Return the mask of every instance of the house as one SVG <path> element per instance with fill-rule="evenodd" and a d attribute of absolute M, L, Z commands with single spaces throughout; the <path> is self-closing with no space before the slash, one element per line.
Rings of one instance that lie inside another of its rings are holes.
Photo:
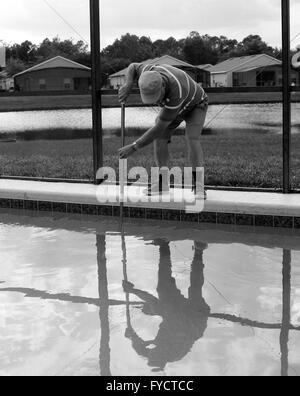
<path fill-rule="evenodd" d="M 0 69 L 6 67 L 6 50 L 5 46 L 1 45 L 0 46 Z"/>
<path fill-rule="evenodd" d="M 195 66 L 173 57 L 169 55 L 166 55 L 159 58 L 152 59 L 142 62 L 144 64 L 156 65 L 160 65 L 164 64 L 179 68 L 187 72 L 196 82 L 201 83 L 205 87 L 209 86 L 210 82 L 210 72 L 200 66 Z M 127 68 L 113 74 L 109 76 L 109 84 L 112 89 L 117 89 L 125 83 L 126 78 Z"/>
<path fill-rule="evenodd" d="M 14 79 L 7 76 L 7 74 L 5 71 L 1 71 L 3 72 L 0 72 L 0 92 L 11 91 L 15 90 L 14 89 Z"/>
<path fill-rule="evenodd" d="M 86 91 L 90 90 L 91 84 L 91 69 L 88 67 L 75 62 L 60 56 L 58 56 L 34 66 L 14 76 L 15 88 L 23 92 L 50 91 Z"/>
<path fill-rule="evenodd" d="M 211 87 L 265 87 L 282 86 L 282 62 L 273 57 L 266 54 L 260 54 L 258 55 L 248 56 L 231 58 L 227 60 L 209 68 L 211 75 Z M 294 70 L 291 70 L 291 82 L 296 85 L 299 85 L 300 81 L 300 73 Z"/>

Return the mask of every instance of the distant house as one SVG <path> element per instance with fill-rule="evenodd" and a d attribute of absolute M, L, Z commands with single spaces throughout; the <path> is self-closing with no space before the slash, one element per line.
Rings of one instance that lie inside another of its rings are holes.
<path fill-rule="evenodd" d="M 14 89 L 14 79 L 8 77 L 6 72 L 4 71 L 2 72 L 0 72 L 0 92 L 11 91 L 15 90 Z"/>
<path fill-rule="evenodd" d="M 209 68 L 211 75 L 211 87 L 265 87 L 282 86 L 282 62 L 271 56 L 264 54 L 259 55 L 231 58 L 227 60 Z M 296 71 L 291 71 L 291 82 L 296 85 L 299 85 L 300 81 L 300 74 Z"/>
<path fill-rule="evenodd" d="M 6 50 L 5 46 L 4 46 L 0 44 L 0 68 L 5 68 L 6 66 Z"/>
<path fill-rule="evenodd" d="M 15 86 L 17 89 L 23 92 L 50 91 L 88 91 L 91 86 L 91 70 L 90 68 L 75 62 L 60 56 L 58 56 L 30 68 L 14 76 Z"/>
<path fill-rule="evenodd" d="M 210 74 L 208 70 L 206 70 L 200 66 L 195 66 L 180 60 L 168 55 L 166 55 L 159 58 L 152 59 L 142 62 L 144 64 L 156 65 L 160 65 L 164 64 L 176 67 L 185 71 L 197 82 L 202 84 L 205 87 L 209 86 L 210 82 Z M 126 78 L 127 68 L 113 74 L 109 78 L 109 84 L 112 89 L 117 89 L 125 83 Z"/>

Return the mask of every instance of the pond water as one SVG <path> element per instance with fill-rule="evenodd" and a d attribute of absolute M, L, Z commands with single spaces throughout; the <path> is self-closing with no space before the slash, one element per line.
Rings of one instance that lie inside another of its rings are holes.
<path fill-rule="evenodd" d="M 239 130 L 261 133 L 273 132 L 274 133 L 281 133 L 282 129 L 282 104 L 276 104 L 222 105 L 213 105 L 209 107 L 209 111 L 207 117 L 207 125 L 212 133 L 225 132 L 233 132 Z M 90 129 L 92 126 L 92 112 L 88 109 L 80 110 L 65 110 L 43 111 L 14 112 L 0 113 L 0 133 L 11 133 L 29 131 L 59 129 Z M 128 108 L 126 112 L 126 123 L 128 128 L 146 128 L 152 125 L 155 120 L 159 109 L 155 108 Z M 120 128 L 121 120 L 121 114 L 120 109 L 115 108 L 113 109 L 103 109 L 103 125 L 104 129 L 110 131 Z M 294 103 L 292 115 L 293 132 L 300 132 L 300 103 Z"/>

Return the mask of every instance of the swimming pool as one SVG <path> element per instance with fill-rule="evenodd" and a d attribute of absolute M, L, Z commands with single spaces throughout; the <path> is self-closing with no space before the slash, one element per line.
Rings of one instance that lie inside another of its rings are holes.
<path fill-rule="evenodd" d="M 89 216 L 38 215 L 32 212 L 2 212 L 0 218 L 0 375 L 75 375 L 149 376 L 154 375 L 209 376 L 300 375 L 300 234 L 295 231 L 222 227 L 211 225 L 181 224 L 127 219 L 121 228 L 118 219 Z"/>

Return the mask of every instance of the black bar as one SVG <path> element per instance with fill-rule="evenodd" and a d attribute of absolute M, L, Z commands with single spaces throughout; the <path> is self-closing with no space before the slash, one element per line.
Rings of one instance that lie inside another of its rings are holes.
<path fill-rule="evenodd" d="M 291 106 L 290 71 L 291 67 L 290 62 L 290 0 L 282 0 L 282 34 L 283 72 L 283 192 L 286 194 L 290 193 L 291 189 Z"/>
<path fill-rule="evenodd" d="M 283 288 L 283 310 L 282 327 L 280 335 L 281 359 L 281 376 L 286 377 L 289 375 L 289 335 L 291 323 L 291 261 L 292 263 L 291 255 L 291 251 L 287 250 L 283 250 L 283 272 L 282 270 L 283 277 L 283 282 L 282 280 Z"/>
<path fill-rule="evenodd" d="M 270 193 L 282 193 L 282 189 L 280 188 L 270 188 L 264 187 L 266 188 L 252 187 L 224 186 L 217 186 L 207 185 L 204 187 L 208 190 L 224 191 L 241 192 L 251 192 Z"/>
<path fill-rule="evenodd" d="M 261 93 L 278 92 L 282 92 L 282 86 L 277 86 L 273 87 L 221 87 L 205 88 L 206 93 L 243 93 L 256 92 Z M 114 89 L 103 89 L 102 91 L 102 95 L 118 95 L 118 90 Z M 130 94 L 140 95 L 140 90 L 136 88 L 133 88 L 130 92 Z M 296 90 L 300 87 L 294 86 L 296 87 L 292 87 Z"/>
<path fill-rule="evenodd" d="M 70 183 L 79 184 L 93 184 L 93 181 L 88 179 L 70 179 L 56 178 L 36 177 L 32 177 L 12 176 L 0 175 L 0 180 L 9 180 L 24 181 L 28 181 L 54 183 L 65 183 L 72 184 Z"/>
<path fill-rule="evenodd" d="M 93 154 L 94 176 L 94 182 L 97 183 L 96 175 L 99 168 L 103 166 L 103 146 L 102 123 L 102 112 L 101 89 L 102 84 L 101 77 L 100 38 L 100 9 L 99 0 L 90 0 L 90 19 L 91 41 L 92 78 L 92 102 L 93 124 Z"/>
<path fill-rule="evenodd" d="M 69 96 L 75 96 L 90 95 L 90 91 L 85 90 L 81 91 L 64 91 L 59 90 L 55 91 L 51 91 L 43 92 L 39 91 L 23 92 L 14 92 L 10 93 L 6 92 L 0 92 L 0 97 L 36 97 Z M 251 92 L 264 93 L 282 92 L 282 86 L 275 87 L 221 87 L 205 88 L 206 93 L 247 93 Z M 118 95 L 118 90 L 112 89 L 105 89 L 104 87 L 101 91 L 102 96 Z M 291 91 L 298 92 L 300 91 L 300 86 L 291 86 Z M 131 94 L 139 95 L 140 93 L 139 89 L 132 89 Z M 143 106 L 141 103 L 141 107 Z M 147 107 L 145 104 L 144 106 Z"/>

